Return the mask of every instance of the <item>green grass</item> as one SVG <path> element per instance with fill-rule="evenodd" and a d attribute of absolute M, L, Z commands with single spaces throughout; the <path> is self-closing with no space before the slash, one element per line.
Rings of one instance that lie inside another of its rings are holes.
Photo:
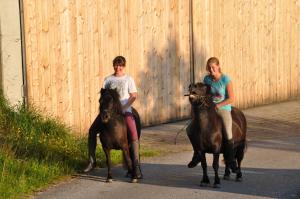
<path fill-rule="evenodd" d="M 22 105 L 11 107 L 0 90 L 0 198 L 22 198 L 31 194 L 36 191 L 40 190 L 48 185 L 82 170 L 87 162 L 87 137 L 79 137 L 67 127 L 57 120 L 50 117 L 46 117 L 39 113 L 40 112 L 32 107 L 26 107 Z M 97 165 L 101 167 L 105 166 L 105 156 L 100 146 L 98 144 L 96 153 L 97 159 Z M 122 152 L 113 150 L 111 153 L 111 157 L 113 165 L 121 163 L 122 159 Z M 141 149 L 141 156 L 147 157 L 152 156 L 159 155 L 159 153 L 148 149 Z"/>
<path fill-rule="evenodd" d="M 151 149 L 149 148 L 145 148 L 141 147 L 141 149 L 140 153 L 141 157 L 150 157 L 162 155 L 162 153 L 158 150 Z"/>
<path fill-rule="evenodd" d="M 65 126 L 53 118 L 47 117 L 43 117 L 38 111 L 33 108 L 28 108 L 22 105 L 11 107 L 3 96 L 2 92 L 0 92 L 0 198 L 19 198 L 38 190 L 57 180 L 64 176 L 70 175 L 80 170 L 86 164 L 87 150 L 87 142 L 85 137 L 77 137 Z"/>

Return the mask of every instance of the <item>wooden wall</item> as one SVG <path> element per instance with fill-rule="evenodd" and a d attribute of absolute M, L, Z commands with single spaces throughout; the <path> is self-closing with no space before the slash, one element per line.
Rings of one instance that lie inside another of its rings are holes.
<path fill-rule="evenodd" d="M 46 0 L 40 1 L 24 0 L 26 44 L 26 53 L 28 76 L 29 101 L 44 111 L 60 118 L 79 132 L 85 133 L 98 112 L 98 105 L 99 93 L 104 77 L 113 72 L 112 61 L 115 56 L 122 55 L 127 58 L 126 72 L 133 76 L 138 87 L 139 98 L 134 105 L 140 113 L 144 125 L 155 124 L 189 116 L 189 108 L 187 99 L 182 96 L 187 89 L 190 81 L 189 40 L 189 1 L 183 0 L 150 0 L 146 1 L 132 0 L 64 0 Z"/>
<path fill-rule="evenodd" d="M 242 108 L 291 99 L 300 96 L 300 0 L 248 0 L 142 0 L 24 0 L 24 10 L 27 70 L 29 101 L 46 113 L 54 115 L 64 121 L 78 132 L 85 133 L 98 112 L 99 91 L 104 77 L 113 72 L 112 61 L 115 56 L 122 55 L 127 58 L 127 73 L 133 76 L 138 86 L 139 97 L 135 104 L 142 117 L 143 125 L 149 125 L 165 122 L 189 116 L 189 106 L 187 98 L 183 97 L 191 80 L 190 75 L 191 63 L 194 63 L 196 81 L 201 81 L 205 73 L 205 61 L 212 56 L 219 56 L 223 71 L 232 77 L 236 96 L 235 105 Z M 191 39 L 189 27 L 190 15 L 193 19 L 193 42 L 194 60 L 189 59 L 191 55 L 190 44 Z"/>
<path fill-rule="evenodd" d="M 210 56 L 217 56 L 220 60 L 223 72 L 229 74 L 233 80 L 236 99 L 235 105 L 243 108 L 293 99 L 300 96 L 300 1 L 286 0 L 223 0 L 193 0 L 193 22 L 195 63 L 196 81 L 202 80 L 205 73 L 205 67 L 206 61 Z"/>

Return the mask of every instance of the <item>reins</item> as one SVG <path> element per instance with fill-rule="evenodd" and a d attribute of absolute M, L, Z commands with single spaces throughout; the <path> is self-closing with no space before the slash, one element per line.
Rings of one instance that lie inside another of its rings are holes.
<path fill-rule="evenodd" d="M 177 142 L 177 138 L 180 133 L 190 124 L 191 120 L 188 120 L 185 124 L 177 133 L 174 140 L 174 143 L 176 146 Z"/>
<path fill-rule="evenodd" d="M 209 96 L 197 96 L 198 101 L 199 99 L 200 105 L 196 106 L 198 109 L 205 109 L 209 107 L 210 106 L 209 103 Z M 174 140 L 174 144 L 176 145 L 177 143 L 177 139 L 179 135 L 191 122 L 191 120 L 188 120 L 185 124 L 177 133 Z M 183 96 L 190 96 L 190 94 L 186 94 Z"/>

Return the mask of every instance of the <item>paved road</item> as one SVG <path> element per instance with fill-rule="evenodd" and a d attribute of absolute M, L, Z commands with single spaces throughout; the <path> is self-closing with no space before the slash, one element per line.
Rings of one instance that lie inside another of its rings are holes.
<path fill-rule="evenodd" d="M 300 101 L 294 101 L 279 104 L 259 107 L 245 110 L 246 116 L 249 124 L 248 133 L 248 149 L 243 162 L 243 168 L 244 182 L 234 182 L 234 175 L 230 181 L 221 180 L 221 188 L 217 189 L 210 187 L 203 188 L 199 186 L 202 175 L 202 171 L 200 165 L 193 169 L 186 168 L 187 162 L 191 159 L 192 151 L 187 151 L 162 157 L 149 158 L 143 161 L 143 167 L 144 179 L 137 184 L 128 183 L 129 179 L 124 178 L 125 171 L 118 167 L 113 168 L 113 176 L 115 180 L 112 184 L 105 183 L 106 169 L 99 169 L 88 175 L 80 175 L 67 182 L 62 183 L 55 186 L 44 192 L 37 194 L 35 198 L 107 198 L 111 199 L 118 198 L 141 198 L 145 199 L 156 198 L 234 198 L 300 198 Z M 144 129 L 144 135 L 149 134 L 155 134 L 156 131 L 163 132 L 165 127 L 167 133 L 171 126 L 175 128 L 173 135 L 177 134 L 175 129 L 180 129 L 185 122 L 170 124 Z M 213 181 L 213 169 L 209 166 L 209 175 L 212 183 Z M 208 164 L 212 165 L 212 157 L 208 154 Z M 221 162 L 220 175 L 224 174 L 224 167 Z"/>

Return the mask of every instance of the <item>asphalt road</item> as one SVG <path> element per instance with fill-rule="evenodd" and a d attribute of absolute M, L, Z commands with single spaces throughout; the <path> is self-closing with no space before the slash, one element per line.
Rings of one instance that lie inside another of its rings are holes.
<path fill-rule="evenodd" d="M 272 105 L 265 106 L 244 110 L 248 121 L 248 149 L 242 164 L 243 182 L 235 182 L 233 174 L 231 181 L 221 180 L 221 188 L 203 187 L 199 186 L 202 175 L 202 170 L 200 165 L 190 170 L 186 165 L 191 158 L 192 152 L 188 151 L 177 153 L 162 157 L 149 158 L 143 161 L 142 167 L 145 178 L 136 184 L 129 183 L 129 179 L 124 177 L 125 171 L 120 167 L 113 167 L 113 173 L 114 181 L 111 183 L 105 183 L 106 169 L 97 169 L 88 175 L 78 175 L 71 180 L 59 184 L 51 187 L 46 191 L 36 194 L 33 198 L 60 198 L 64 199 L 95 198 L 107 198 L 111 199 L 128 198 L 132 199 L 139 198 L 147 199 L 154 198 L 174 199 L 179 198 L 289 198 L 300 199 L 300 100 Z M 221 178 L 224 172 L 224 164 L 220 161 L 220 168 L 219 173 Z M 211 166 L 209 168 L 209 175 L 212 185 L 214 173 Z M 144 129 L 145 134 L 153 132 L 157 127 Z M 166 125 L 160 125 L 160 131 L 171 129 Z M 212 155 L 207 155 L 209 165 L 212 165 Z M 185 122 L 173 123 L 179 129 Z"/>

